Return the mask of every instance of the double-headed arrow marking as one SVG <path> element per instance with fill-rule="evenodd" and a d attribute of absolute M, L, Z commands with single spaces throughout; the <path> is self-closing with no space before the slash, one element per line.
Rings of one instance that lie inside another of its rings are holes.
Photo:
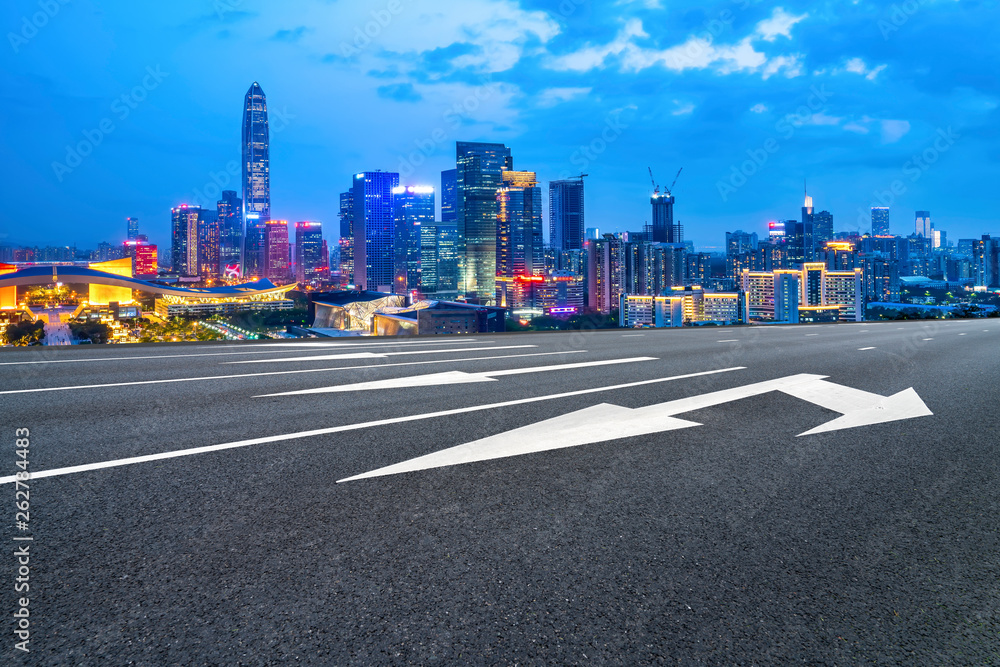
<path fill-rule="evenodd" d="M 681 429 L 701 425 L 673 416 L 775 391 L 779 391 L 840 413 L 841 417 L 801 434 L 802 436 L 860 426 L 933 415 L 912 388 L 886 397 L 825 381 L 826 376 L 800 374 L 787 377 L 681 399 L 637 409 L 632 409 L 604 403 L 564 415 L 341 480 L 341 482 L 483 461 Z"/>

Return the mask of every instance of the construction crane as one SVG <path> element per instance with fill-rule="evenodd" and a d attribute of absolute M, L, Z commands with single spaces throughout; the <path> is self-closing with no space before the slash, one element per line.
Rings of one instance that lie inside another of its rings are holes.
<path fill-rule="evenodd" d="M 672 196 L 672 190 L 677 181 L 684 167 L 681 167 L 676 174 L 674 179 L 669 188 L 665 188 L 665 192 L 666 196 Z"/>
<path fill-rule="evenodd" d="M 659 185 L 655 183 L 655 179 L 651 170 L 651 167 L 647 167 L 649 174 L 651 182 L 654 188 L 653 195 L 656 196 L 659 194 Z"/>

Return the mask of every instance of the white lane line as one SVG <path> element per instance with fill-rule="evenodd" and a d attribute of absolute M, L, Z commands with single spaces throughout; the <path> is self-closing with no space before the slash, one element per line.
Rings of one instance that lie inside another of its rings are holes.
<path fill-rule="evenodd" d="M 318 429 L 199 447 L 74 466 L 31 472 L 31 479 L 38 479 L 174 458 L 231 449 L 368 428 L 379 426 L 410 422 L 504 407 L 526 404 L 582 395 L 610 391 L 742 370 L 747 367 L 733 367 L 722 369 L 581 390 L 447 410 Z M 0 484 L 12 483 L 17 479 L 15 475 L 0 477 Z"/>
<path fill-rule="evenodd" d="M 373 390 L 423 387 L 486 382 L 494 382 L 497 377 L 553 371 L 594 367 L 657 360 L 653 357 L 636 357 L 630 358 L 573 363 L 472 373 L 454 371 L 347 384 L 255 396 L 256 398 Z"/>
<path fill-rule="evenodd" d="M 931 341 L 935 339 L 932 338 L 927 338 L 923 339 L 923 341 Z"/>
<path fill-rule="evenodd" d="M 280 349 L 272 350 L 249 350 L 241 352 L 227 352 L 184 354 L 174 354 L 138 356 L 111 357 L 75 359 L 43 360 L 11 362 L 0 362 L 0 366 L 16 365 L 70 363 L 136 360 L 161 359 L 195 357 L 228 356 L 234 356 L 258 354 L 276 354 L 289 351 Z M 477 341 L 473 339 L 464 339 L 460 340 L 438 341 L 424 343 L 410 342 L 397 343 L 401 345 L 444 345 L 463 342 L 470 343 L 491 343 L 496 341 L 490 340 Z M 384 343 L 372 344 L 339 345 L 343 348 L 358 347 L 366 347 L 374 345 L 385 345 Z M 255 344 L 253 347 L 262 347 Z M 202 345 L 198 347 L 204 349 Z M 333 346 L 323 346 L 328 348 Z"/>
<path fill-rule="evenodd" d="M 459 352 L 466 352 L 470 350 L 483 351 L 536 348 L 536 345 L 511 345 L 505 346 L 446 349 L 404 351 L 398 352 L 365 352 L 344 354 L 290 357 L 275 359 L 257 359 L 232 362 L 221 362 L 225 365 L 244 364 L 271 363 L 309 362 L 345 359 L 373 359 L 404 355 L 439 354 Z"/>
<path fill-rule="evenodd" d="M 392 367 L 465 362 L 502 359 L 519 359 L 529 357 L 584 353 L 587 350 L 572 350 L 538 353 L 506 355 L 423 361 L 351 366 L 344 366 L 329 368 L 262 372 L 214 376 L 179 378 L 99 384 L 37 388 L 0 391 L 0 395 L 101 388 L 200 381 L 287 375 L 306 373 L 334 372 L 359 369 L 378 369 Z"/>
<path fill-rule="evenodd" d="M 623 334 L 622 337 L 642 337 L 646 334 Z"/>
<path fill-rule="evenodd" d="M 731 339 L 727 340 L 722 340 L 716 341 L 719 343 L 724 343 L 739 342 L 739 340 L 735 339 Z"/>
<path fill-rule="evenodd" d="M 804 335 L 808 337 L 811 336 L 817 336 L 820 334 L 813 333 L 811 334 L 806 334 Z"/>
<path fill-rule="evenodd" d="M 960 333 L 957 335 L 961 336 L 968 335 L 965 333 Z"/>
<path fill-rule="evenodd" d="M 858 348 L 859 351 L 864 351 L 876 349 L 876 347 L 865 347 L 861 348 Z"/>
<path fill-rule="evenodd" d="M 349 343 L 345 342 L 287 342 L 265 343 L 255 343 L 253 347 L 310 347 L 331 348 L 388 346 L 405 345 L 433 345 L 448 344 L 452 342 L 477 342 L 474 338 L 450 338 L 446 340 L 431 341 L 427 340 L 403 340 L 396 342 L 390 341 Z M 479 341 L 480 342 L 495 342 L 491 340 Z"/>

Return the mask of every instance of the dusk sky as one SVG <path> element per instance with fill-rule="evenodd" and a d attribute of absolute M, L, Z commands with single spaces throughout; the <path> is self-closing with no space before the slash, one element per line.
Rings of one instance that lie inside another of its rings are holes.
<path fill-rule="evenodd" d="M 124 239 L 126 216 L 139 216 L 141 231 L 166 248 L 169 244 L 169 209 L 183 202 L 215 205 L 219 188 L 239 190 L 240 128 L 243 95 L 255 80 L 267 94 L 270 115 L 272 218 L 323 221 L 328 239 L 336 239 L 338 198 L 359 170 L 400 171 L 402 183 L 440 185 L 440 170 L 454 168 L 456 140 L 505 142 L 512 149 L 515 169 L 536 171 L 543 182 L 586 172 L 586 225 L 606 231 L 640 230 L 650 216 L 648 166 L 661 185 L 669 185 L 678 169 L 676 216 L 699 249 L 721 249 L 724 232 L 739 229 L 765 234 L 768 220 L 798 218 L 806 178 L 817 210 L 831 210 L 837 230 L 869 231 L 868 207 L 890 202 L 893 233 L 912 234 L 915 209 L 926 209 L 951 242 L 1000 230 L 997 218 L 1000 150 L 1000 25 L 997 2 L 934 0 L 889 3 L 624 0 L 613 2 L 514 0 L 406 0 L 350 1 L 176 0 L 170 3 L 12 0 L 4 3 L 0 110 L 5 205 L 0 213 L 0 243 L 87 246 Z"/>

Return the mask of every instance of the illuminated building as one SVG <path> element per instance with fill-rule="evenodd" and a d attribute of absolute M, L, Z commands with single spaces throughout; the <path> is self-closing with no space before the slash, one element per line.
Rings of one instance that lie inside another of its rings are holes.
<path fill-rule="evenodd" d="M 265 255 L 266 261 L 264 269 L 264 277 L 270 280 L 282 282 L 287 281 L 290 275 L 289 261 L 290 257 L 288 226 L 287 220 L 268 220 L 265 224 Z"/>
<path fill-rule="evenodd" d="M 790 264 L 794 266 L 813 261 L 815 251 L 813 225 L 812 221 L 804 222 L 798 222 L 790 220 L 785 222 L 785 235 L 787 243 Z"/>
<path fill-rule="evenodd" d="M 374 330 L 374 314 L 381 309 L 391 307 L 405 307 L 406 296 L 387 293 L 359 290 L 323 293 L 309 293 L 310 326 L 314 329 L 334 329 L 342 331 L 370 332 Z"/>
<path fill-rule="evenodd" d="M 457 298 L 458 272 L 458 264 L 456 251 L 457 241 L 457 225 L 438 222 L 431 225 L 421 225 L 421 291 L 425 293 L 435 293 L 439 296 L 447 298 Z"/>
<path fill-rule="evenodd" d="M 587 241 L 588 255 L 587 289 L 588 301 L 588 308 L 603 313 L 609 313 L 618 305 L 620 295 L 625 292 L 624 286 L 626 277 L 624 243 L 622 239 L 612 234 L 606 234 L 598 241 Z"/>
<path fill-rule="evenodd" d="M 433 225 L 435 218 L 435 189 L 431 186 L 410 185 L 394 187 L 393 191 L 394 221 L 396 237 L 395 244 L 395 258 L 393 292 L 399 294 L 420 289 L 422 225 Z"/>
<path fill-rule="evenodd" d="M 813 198 L 805 192 L 804 201 L 801 211 L 801 222 L 803 225 L 807 224 L 812 228 L 814 221 L 814 211 Z"/>
<path fill-rule="evenodd" d="M 557 250 L 582 250 L 585 233 L 584 188 L 583 177 L 574 179 L 549 181 L 549 218 L 550 244 Z"/>
<path fill-rule="evenodd" d="M 496 277 L 510 278 L 542 276 L 545 271 L 542 242 L 542 228 L 541 189 L 537 186 L 536 173 L 523 171 L 503 171 L 502 183 L 496 194 L 498 210 L 496 221 Z M 500 306 L 504 305 L 500 294 L 502 290 L 498 286 L 496 298 Z"/>
<path fill-rule="evenodd" d="M 127 240 L 131 241 L 135 241 L 139 239 L 139 219 L 136 217 L 127 217 Z"/>
<path fill-rule="evenodd" d="M 322 270 L 325 265 L 323 248 L 324 244 L 322 236 L 322 224 L 318 222 L 301 221 L 294 224 L 295 232 L 295 273 L 297 282 L 308 282 L 316 279 L 322 274 Z"/>
<path fill-rule="evenodd" d="M 689 284 L 706 284 L 711 278 L 711 255 L 708 253 L 690 253 L 685 256 L 685 282 Z"/>
<path fill-rule="evenodd" d="M 354 254 L 353 231 L 353 190 L 339 194 L 339 234 L 340 268 L 341 278 L 344 284 L 354 284 Z"/>
<path fill-rule="evenodd" d="M 457 169 L 449 169 L 441 172 L 441 222 L 448 224 L 457 224 Z"/>
<path fill-rule="evenodd" d="M 915 216 L 915 234 L 928 239 L 932 239 L 932 230 L 933 228 L 929 211 L 916 211 Z"/>
<path fill-rule="evenodd" d="M 399 173 L 375 171 L 355 174 L 353 182 L 353 224 L 355 284 L 361 287 L 374 288 L 382 292 L 391 292 L 395 275 L 395 233 L 393 191 L 399 184 Z"/>
<path fill-rule="evenodd" d="M 218 215 L 215 211 L 204 210 L 199 216 L 198 223 L 199 248 L 198 253 L 198 274 L 204 279 L 212 279 L 221 276 L 220 263 L 220 227 Z"/>
<path fill-rule="evenodd" d="M 266 220 L 262 219 L 259 213 L 248 211 L 245 215 L 245 227 L 242 269 L 243 275 L 258 277 L 266 271 Z"/>
<path fill-rule="evenodd" d="M 708 322 L 733 323 L 740 321 L 740 295 L 736 293 L 725 293 L 707 292 L 700 287 L 675 287 L 662 296 L 621 294 L 619 298 L 619 326 L 624 327 L 646 326 L 669 327 Z"/>
<path fill-rule="evenodd" d="M 128 287 L 102 284 L 89 283 L 89 305 L 107 305 L 113 302 L 124 303 L 131 303 L 133 299 L 132 289 Z M 89 264 L 88 268 L 107 274 L 129 278 L 133 278 L 132 258 L 127 258 Z"/>
<path fill-rule="evenodd" d="M 545 276 L 542 281 L 532 283 L 534 294 L 534 307 L 541 310 L 545 315 L 567 316 L 582 312 L 584 305 L 584 279 L 582 275 L 568 271 L 556 271 Z"/>
<path fill-rule="evenodd" d="M 652 216 L 651 235 L 650 241 L 666 243 L 680 243 L 684 240 L 680 225 L 675 225 L 673 212 L 675 199 L 671 193 L 661 193 L 657 190 L 651 195 Z"/>
<path fill-rule="evenodd" d="M 744 270 L 741 275 L 741 289 L 745 298 L 744 322 L 759 321 L 794 323 L 799 321 L 799 309 L 801 272 L 790 270 L 776 270 L 769 272 L 760 272 Z"/>
<path fill-rule="evenodd" d="M 155 275 L 158 273 L 157 254 L 157 246 L 143 241 L 124 241 L 125 255 L 131 259 L 133 264 L 132 267 L 133 275 Z"/>
<path fill-rule="evenodd" d="M 217 214 L 219 229 L 219 267 L 223 274 L 238 277 L 242 274 L 243 226 L 243 219 L 242 202 L 236 191 L 226 190 L 222 192 L 222 197 L 217 203 Z"/>
<path fill-rule="evenodd" d="M 191 206 L 184 204 L 171 210 L 172 231 L 171 264 L 172 270 L 178 274 L 192 276 L 198 274 L 199 248 L 199 225 L 203 211 L 200 206 Z"/>
<path fill-rule="evenodd" d="M 244 213 L 258 213 L 260 221 L 270 220 L 269 139 L 269 132 L 266 96 L 258 83 L 254 82 L 245 95 L 242 125 L 242 176 Z"/>
<path fill-rule="evenodd" d="M 624 295 L 620 296 L 619 315 L 619 326 L 627 328 L 633 328 L 643 326 L 649 326 L 657 328 L 672 328 L 684 326 L 684 299 L 680 297 L 641 295 Z"/>
<path fill-rule="evenodd" d="M 471 301 L 484 304 L 492 302 L 495 298 L 498 202 L 497 192 L 502 183 L 502 171 L 514 169 L 510 149 L 501 143 L 456 142 L 456 188 L 459 273 L 459 290 Z"/>
<path fill-rule="evenodd" d="M 890 232 L 889 211 L 889 207 L 871 207 L 871 227 L 873 236 L 888 236 Z"/>
<path fill-rule="evenodd" d="M 433 335 L 505 332 L 505 311 L 501 308 L 464 303 L 430 300 L 424 300 L 407 307 L 384 307 L 373 314 L 373 332 L 377 335 Z"/>
<path fill-rule="evenodd" d="M 6 287 L 0 287 L 0 310 L 15 310 L 18 308 L 17 299 L 17 288 L 14 284 Z M 2 276 L 16 272 L 19 268 L 13 264 L 0 263 L 0 276 Z"/>
<path fill-rule="evenodd" d="M 833 228 L 833 215 L 828 211 L 820 211 L 812 215 L 815 245 L 820 248 L 833 239 L 834 235 Z"/>
<path fill-rule="evenodd" d="M 805 263 L 801 270 L 777 270 L 770 272 L 743 271 L 741 278 L 741 290 L 745 299 L 744 321 L 796 322 L 815 321 L 815 317 L 827 317 L 836 307 L 837 317 L 845 321 L 863 321 L 865 288 L 862 268 L 845 271 L 830 271 L 823 262 Z"/>
<path fill-rule="evenodd" d="M 769 233 L 769 239 L 773 241 L 773 240 L 782 238 L 786 236 L 785 223 L 782 221 L 773 221 L 768 223 Z"/>

